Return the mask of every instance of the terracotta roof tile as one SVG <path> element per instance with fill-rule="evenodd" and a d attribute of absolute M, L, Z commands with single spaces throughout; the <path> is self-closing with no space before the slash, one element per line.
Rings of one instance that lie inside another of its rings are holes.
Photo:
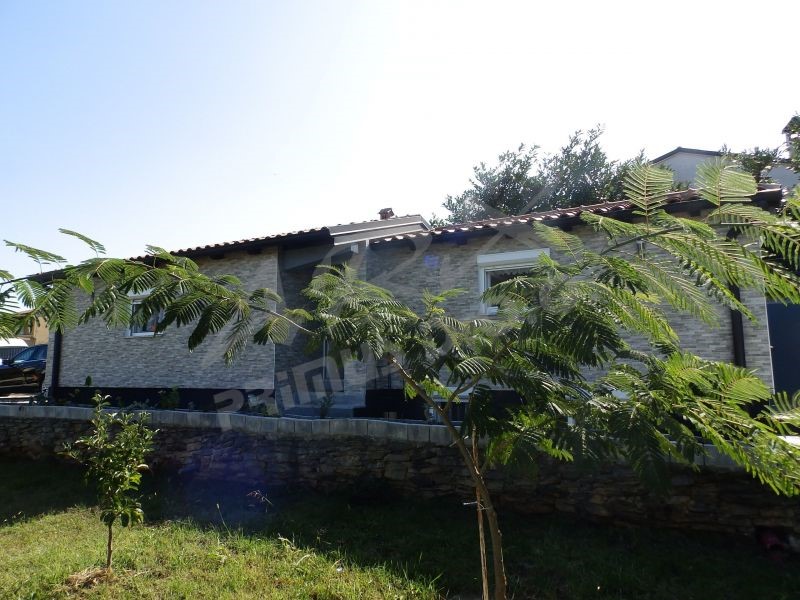
<path fill-rule="evenodd" d="M 406 239 L 419 236 L 429 236 L 433 237 L 444 236 L 458 232 L 472 232 L 488 227 L 493 229 L 536 222 L 572 219 L 579 217 L 582 213 L 605 214 L 618 211 L 626 211 L 634 208 L 633 203 L 628 200 L 612 201 L 574 207 L 560 208 L 510 217 L 506 216 L 461 224 L 443 226 L 412 235 L 408 234 L 377 238 L 370 243 L 377 244 Z M 673 205 L 700 199 L 695 189 L 670 193 L 665 203 Z M 758 194 L 765 193 L 779 194 L 780 190 L 768 187 L 759 190 Z"/>

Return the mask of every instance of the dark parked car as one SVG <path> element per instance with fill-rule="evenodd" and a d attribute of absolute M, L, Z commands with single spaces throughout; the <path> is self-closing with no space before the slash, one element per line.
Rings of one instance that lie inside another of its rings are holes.
<path fill-rule="evenodd" d="M 41 389 L 44 378 L 47 353 L 47 345 L 37 345 L 25 349 L 16 354 L 12 359 L 0 366 L 0 395 L 15 392 L 21 392 L 38 393 Z"/>

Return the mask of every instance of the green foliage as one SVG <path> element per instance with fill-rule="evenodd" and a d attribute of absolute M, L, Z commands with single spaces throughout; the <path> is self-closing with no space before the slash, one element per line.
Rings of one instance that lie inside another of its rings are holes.
<path fill-rule="evenodd" d="M 559 152 L 544 159 L 539 168 L 540 177 L 544 179 L 547 190 L 546 196 L 531 210 L 545 210 L 553 208 L 583 205 L 609 200 L 617 200 L 623 197 L 623 182 L 631 167 L 644 162 L 643 154 L 622 162 L 610 161 L 598 142 L 604 131 L 602 127 L 598 126 L 585 132 L 579 130 L 570 135 L 568 142 Z"/>
<path fill-rule="evenodd" d="M 483 162 L 473 168 L 473 177 L 471 187 L 457 196 L 448 195 L 442 206 L 450 212 L 445 222 L 457 223 L 510 214 L 519 214 L 525 212 L 536 203 L 537 199 L 544 189 L 544 181 L 532 171 L 537 163 L 538 146 L 533 146 L 528 148 L 522 143 L 516 151 L 510 150 L 499 155 L 497 166 L 488 166 Z"/>
<path fill-rule="evenodd" d="M 721 151 L 727 158 L 735 163 L 741 170 L 754 178 L 756 182 L 761 182 L 764 178 L 765 173 L 777 163 L 780 161 L 781 148 L 764 148 L 756 147 L 739 152 L 731 152 L 727 147 L 723 147 Z"/>
<path fill-rule="evenodd" d="M 29 255 L 38 265 L 57 264 L 63 268 L 35 278 L 29 277 L 14 279 L 10 273 L 0 273 L 6 281 L 0 283 L 0 337 L 10 337 L 23 328 L 27 320 L 44 319 L 52 330 L 62 331 L 99 317 L 111 328 L 145 324 L 153 317 L 159 317 L 156 334 L 171 326 L 193 326 L 188 342 L 191 351 L 212 335 L 222 334 L 226 340 L 225 360 L 231 362 L 250 343 L 263 344 L 284 342 L 291 326 L 301 326 L 291 319 L 296 315 L 301 319 L 301 311 L 278 312 L 281 297 L 269 289 L 247 290 L 237 278 L 229 275 L 210 277 L 200 272 L 196 264 L 188 258 L 175 256 L 160 248 L 149 246 L 144 260 L 105 258 L 103 245 L 81 234 L 67 230 L 61 231 L 84 242 L 97 255 L 76 265 L 63 266 L 64 258 L 20 244 L 6 243 Z M 90 304 L 79 309 L 76 299 L 76 291 L 89 295 Z M 147 295 L 134 312 L 131 296 Z M 21 306 L 31 311 L 23 316 L 16 312 Z"/>
<path fill-rule="evenodd" d="M 450 213 L 446 218 L 432 217 L 431 224 L 438 226 L 563 207 L 623 198 L 623 181 L 630 169 L 644 160 L 642 155 L 624 162 L 609 161 L 598 141 L 604 131 L 597 127 L 586 132 L 577 131 L 570 136 L 566 145 L 553 155 L 540 157 L 538 147 L 521 145 L 516 149 L 505 152 L 498 156 L 497 165 L 490 166 L 483 162 L 473 168 L 472 186 L 457 196 L 448 195 L 442 206 Z"/>
<path fill-rule="evenodd" d="M 117 521 L 124 527 L 142 522 L 144 515 L 137 495 L 143 471 L 148 468 L 145 461 L 152 448 L 153 438 L 156 432 L 148 427 L 142 417 L 136 418 L 131 413 L 119 413 L 107 411 L 106 397 L 96 394 L 94 398 L 96 406 L 92 422 L 93 432 L 65 448 L 66 455 L 86 465 L 87 469 L 86 480 L 96 487 L 101 521 L 108 527 L 108 549 L 106 566 L 110 569 L 112 558 L 112 527 Z"/>
<path fill-rule="evenodd" d="M 790 167 L 796 172 L 800 173 L 800 115 L 796 114 L 790 120 L 785 129 L 787 137 L 788 162 Z"/>
<path fill-rule="evenodd" d="M 491 438 L 489 460 L 513 461 L 543 452 L 559 459 L 587 461 L 626 459 L 643 478 L 657 486 L 665 481 L 668 460 L 693 464 L 707 440 L 777 492 L 790 495 L 800 492 L 800 451 L 780 437 L 799 424 L 797 400 L 785 400 L 754 418 L 749 415 L 773 401 L 767 387 L 750 371 L 685 354 L 666 309 L 689 313 L 711 324 L 717 323 L 719 303 L 754 318 L 729 288 L 753 289 L 785 302 L 800 302 L 800 283 L 789 267 L 800 257 L 800 236 L 790 213 L 799 209 L 792 203 L 783 217 L 770 214 L 747 202 L 756 189 L 753 179 L 722 162 L 702 167 L 699 179 L 705 185 L 700 191 L 715 207 L 704 220 L 678 218 L 663 210 L 673 181 L 670 172 L 648 166 L 633 167 L 624 186 L 642 219 L 631 223 L 588 214 L 585 221 L 609 239 L 605 248 L 590 251 L 577 236 L 537 223 L 535 233 L 564 257 L 564 263 L 543 255 L 530 272 L 488 289 L 483 301 L 501 308 L 493 320 L 457 319 L 445 307 L 454 292 L 424 293 L 421 313 L 400 302 L 388 291 L 357 280 L 349 266 L 333 268 L 313 280 L 307 292 L 315 304 L 314 318 L 333 345 L 362 359 L 368 350 L 375 358 L 393 360 L 405 372 L 407 394 L 454 403 L 467 393 L 468 417 L 461 433 L 475 429 Z M 524 399 L 524 405 L 500 417 L 490 410 L 489 387 L 513 389 Z M 746 241 L 762 240 L 762 252 L 755 252 Z M 646 341 L 651 351 L 640 351 L 634 340 Z M 727 231 L 732 227 L 744 241 L 729 238 Z"/>
<path fill-rule="evenodd" d="M 319 418 L 322 419 L 328 418 L 331 408 L 336 404 L 335 398 L 331 395 L 326 395 L 315 403 L 319 411 Z"/>
<path fill-rule="evenodd" d="M 173 410 L 178 408 L 180 404 L 180 394 L 177 386 L 174 386 L 168 390 L 163 390 L 159 391 L 159 398 L 158 407 L 164 409 L 169 410 Z"/>
<path fill-rule="evenodd" d="M 731 163 L 721 160 L 704 162 L 698 166 L 696 180 L 698 187 L 698 192 L 702 198 L 717 206 L 727 202 L 747 202 L 757 191 L 756 182 L 752 176 L 736 169 Z"/>
<path fill-rule="evenodd" d="M 642 165 L 631 170 L 624 182 L 624 189 L 626 196 L 639 210 L 644 217 L 649 219 L 654 211 L 663 207 L 672 186 L 673 177 L 671 171 L 650 165 Z"/>

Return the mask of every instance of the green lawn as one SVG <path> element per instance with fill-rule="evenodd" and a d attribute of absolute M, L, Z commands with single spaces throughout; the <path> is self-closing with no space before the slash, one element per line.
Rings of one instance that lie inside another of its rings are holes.
<path fill-rule="evenodd" d="M 247 496 L 248 488 L 229 484 L 177 485 L 164 479 L 151 484 L 147 491 L 148 524 L 118 533 L 115 580 L 77 589 L 66 584 L 70 575 L 103 563 L 105 534 L 77 471 L 54 463 L 14 462 L 0 460 L 0 598 L 433 598 L 458 595 L 472 599 L 479 590 L 474 513 L 452 501 L 414 504 L 376 493 L 349 498 L 309 495 L 274 497 L 267 513 Z M 560 518 L 503 516 L 511 590 L 516 598 L 564 598 L 705 599 L 800 598 L 800 560 L 789 556 L 782 565 L 768 558 L 749 540 L 734 540 L 712 536 L 689 536 L 671 532 L 602 527 Z"/>

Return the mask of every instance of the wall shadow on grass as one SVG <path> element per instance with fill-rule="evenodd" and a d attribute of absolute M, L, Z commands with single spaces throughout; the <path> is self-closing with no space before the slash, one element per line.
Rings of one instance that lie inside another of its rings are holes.
<path fill-rule="evenodd" d="M 712 534 L 685 534 L 681 532 L 594 524 L 563 515 L 527 516 L 501 511 L 511 597 L 518 598 L 620 598 L 662 600 L 684 599 L 721 600 L 761 598 L 795 598 L 800 587 L 800 559 L 795 555 L 769 556 L 752 540 Z M 247 496 L 252 486 L 222 482 L 171 481 L 162 496 L 160 510 L 163 518 L 191 517 L 223 530 L 237 528 L 252 536 L 288 538 L 297 546 L 311 548 L 345 564 L 363 566 L 387 565 L 392 571 L 425 581 L 433 580 L 447 594 L 477 597 L 481 593 L 475 510 L 453 497 L 423 502 L 398 497 L 383 484 L 372 482 L 349 487 L 349 493 L 325 494 L 309 492 L 264 491 L 272 504 L 260 503 Z"/>
<path fill-rule="evenodd" d="M 202 528 L 214 529 L 222 540 L 229 532 L 262 538 L 285 538 L 298 547 L 313 549 L 347 565 L 364 567 L 382 565 L 395 572 L 422 581 L 436 580 L 436 585 L 446 593 L 473 597 L 480 591 L 475 512 L 454 498 L 424 503 L 397 497 L 385 485 L 351 486 L 348 493 L 337 495 L 281 490 L 260 490 L 270 502 L 249 496 L 254 487 L 230 482 L 200 481 L 157 472 L 145 478 L 145 509 L 148 523 L 170 519 L 190 520 Z M 701 599 L 795 598 L 800 585 L 800 559 L 793 555 L 769 556 L 751 540 L 714 535 L 690 535 L 677 532 L 597 525 L 563 516 L 528 517 L 501 511 L 511 592 L 516 599 L 621 598 L 654 600 Z M 92 492 L 82 483 L 82 469 L 59 462 L 2 460 L 0 466 L 0 522 L 63 510 L 78 504 L 92 504 Z"/>
<path fill-rule="evenodd" d="M 78 465 L 55 460 L 44 460 L 38 461 L 20 460 L 4 457 L 0 459 L 0 526 L 9 522 L 38 516 L 47 513 L 58 512 L 77 505 L 93 505 L 93 495 L 84 483 L 82 468 Z"/>

